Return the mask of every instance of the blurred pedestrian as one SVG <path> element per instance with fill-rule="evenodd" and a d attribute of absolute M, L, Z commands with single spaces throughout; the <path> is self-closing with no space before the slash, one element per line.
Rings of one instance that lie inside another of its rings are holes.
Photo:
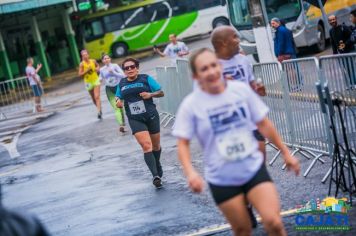
<path fill-rule="evenodd" d="M 295 45 L 292 32 L 285 26 L 281 23 L 280 19 L 274 17 L 271 21 L 271 26 L 276 30 L 275 35 L 274 42 L 274 46 L 275 54 L 279 62 L 283 62 L 282 61 L 296 58 L 296 52 Z"/>
<path fill-rule="evenodd" d="M 111 59 L 109 55 L 105 54 L 102 57 L 102 61 L 104 65 L 100 70 L 100 80 L 105 86 L 106 94 L 109 102 L 113 108 L 115 112 L 115 116 L 117 121 L 119 125 L 119 130 L 122 134 L 125 133 L 125 125 L 124 112 L 123 108 L 117 108 L 116 103 L 116 98 L 115 100 L 116 95 L 116 91 L 121 79 L 125 78 L 126 76 L 120 66 L 111 62 Z"/>
<path fill-rule="evenodd" d="M 197 51 L 191 56 L 190 63 L 194 79 L 199 80 L 199 88 L 195 90 L 184 99 L 179 108 L 172 134 L 178 138 L 178 155 L 191 190 L 196 193 L 201 193 L 205 187 L 203 179 L 193 166 L 191 161 L 190 142 L 196 136 L 203 149 L 205 176 L 215 202 L 230 224 L 235 235 L 251 235 L 252 224 L 246 206 L 246 201 L 252 204 L 258 211 L 268 235 L 281 236 L 286 234 L 280 214 L 280 204 L 277 190 L 268 173 L 262 154 L 258 149 L 258 144 L 253 134 L 253 130 L 256 124 L 259 131 L 281 150 L 288 169 L 298 174 L 300 170 L 299 161 L 291 155 L 288 149 L 283 143 L 280 136 L 267 116 L 268 108 L 251 88 L 243 82 L 230 80 L 226 81 L 222 78 L 222 68 L 217 57 L 210 49 L 205 48 Z"/>
<path fill-rule="evenodd" d="M 89 93 L 93 102 L 97 109 L 98 113 L 97 117 L 99 118 L 97 119 L 102 119 L 101 101 L 100 96 L 100 82 L 98 74 L 100 67 L 96 60 L 90 58 L 88 51 L 84 49 L 84 50 L 81 51 L 82 61 L 80 64 L 79 69 L 79 76 L 83 77 L 84 79 L 85 87 L 86 89 Z"/>
<path fill-rule="evenodd" d="M 352 44 L 353 44 L 354 48 L 355 51 L 356 49 L 356 9 L 351 12 L 351 21 L 353 25 L 351 27 L 351 31 L 352 31 L 350 39 Z"/>
<path fill-rule="evenodd" d="M 42 224 L 37 217 L 20 212 L 15 211 L 6 209 L 2 204 L 1 189 L 1 184 L 0 187 L 0 235 L 3 236 L 48 236 L 50 235 Z"/>
<path fill-rule="evenodd" d="M 217 56 L 222 66 L 223 70 L 224 79 L 234 80 L 243 82 L 249 86 L 257 93 L 261 96 L 265 96 L 265 87 L 261 84 L 256 82 L 253 73 L 252 65 L 246 56 L 240 53 L 240 40 L 237 33 L 236 29 L 230 26 L 222 26 L 215 29 L 212 34 L 211 41 L 215 50 Z M 262 134 L 258 130 L 256 125 L 253 132 L 255 137 L 259 144 L 259 150 L 263 155 L 266 161 L 266 156 L 265 139 Z M 252 209 L 249 207 L 248 209 L 251 216 L 252 224 L 255 228 L 257 226 L 257 222 L 252 212 Z"/>
<path fill-rule="evenodd" d="M 121 80 L 118 86 L 116 94 L 116 103 L 118 108 L 126 107 L 125 109 L 129 124 L 133 134 L 143 150 L 144 155 L 144 159 L 153 177 L 153 185 L 157 188 L 162 188 L 162 181 L 163 171 L 160 160 L 161 155 L 160 134 L 160 120 L 158 112 L 152 98 L 159 98 L 165 96 L 159 84 L 154 78 L 146 74 L 139 74 L 139 62 L 133 58 L 128 58 L 122 63 L 122 67 L 125 73 L 126 77 Z"/>
<path fill-rule="evenodd" d="M 330 30 L 330 36 L 333 53 L 334 54 L 340 54 L 349 53 L 353 51 L 354 50 L 354 46 L 351 41 L 351 35 L 352 33 L 349 27 L 348 27 L 344 24 L 338 24 L 337 18 L 335 15 L 331 15 L 328 19 L 329 23 L 332 28 Z"/>
<path fill-rule="evenodd" d="M 166 47 L 164 51 L 162 53 L 161 51 L 158 47 L 154 46 L 154 52 L 159 54 L 162 57 L 167 57 L 171 58 L 172 61 L 175 65 L 177 57 L 178 58 L 181 58 L 189 54 L 189 50 L 185 43 L 177 40 L 177 36 L 174 34 L 170 34 L 169 37 L 170 42 Z"/>
<path fill-rule="evenodd" d="M 35 104 L 35 108 L 36 112 L 41 112 L 43 111 L 41 103 L 41 97 L 43 93 L 43 88 L 40 76 L 39 77 L 38 73 L 42 67 L 42 63 L 37 64 L 36 69 L 33 67 L 34 61 L 32 57 L 28 57 L 30 58 L 27 58 L 27 65 L 25 70 L 26 72 L 26 76 L 32 89 L 34 96 Z"/>

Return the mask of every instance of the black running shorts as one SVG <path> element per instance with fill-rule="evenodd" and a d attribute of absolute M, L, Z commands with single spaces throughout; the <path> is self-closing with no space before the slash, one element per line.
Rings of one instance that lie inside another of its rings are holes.
<path fill-rule="evenodd" d="M 257 129 L 253 131 L 254 136 L 257 140 L 257 141 L 261 142 L 265 142 L 265 137 L 257 130 L 259 129 Z"/>
<path fill-rule="evenodd" d="M 147 131 L 151 134 L 156 134 L 160 132 L 160 120 L 158 112 L 154 112 L 156 113 L 151 116 L 146 118 L 140 119 L 135 120 L 137 119 L 128 118 L 128 121 L 133 135 L 139 132 L 146 131 Z"/>
<path fill-rule="evenodd" d="M 219 186 L 209 183 L 209 186 L 214 200 L 217 205 L 218 205 L 226 201 L 231 199 L 240 194 L 245 194 L 245 195 L 252 189 L 259 184 L 265 182 L 272 182 L 272 180 L 268 173 L 267 169 L 264 163 L 252 179 L 245 184 L 240 186 Z"/>

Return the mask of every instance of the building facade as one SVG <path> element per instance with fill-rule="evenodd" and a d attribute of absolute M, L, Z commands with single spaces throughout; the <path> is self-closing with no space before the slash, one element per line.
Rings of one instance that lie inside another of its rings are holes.
<path fill-rule="evenodd" d="M 71 0 L 4 0 L 0 2 L 0 81 L 11 80 L 25 74 L 26 59 L 32 56 L 35 60 L 35 64 L 42 63 L 43 67 L 40 72 L 42 77 L 50 79 L 52 75 L 68 69 L 77 67 L 80 62 L 78 47 L 75 38 L 75 33 L 73 29 L 70 16 L 75 8 L 75 1 Z"/>

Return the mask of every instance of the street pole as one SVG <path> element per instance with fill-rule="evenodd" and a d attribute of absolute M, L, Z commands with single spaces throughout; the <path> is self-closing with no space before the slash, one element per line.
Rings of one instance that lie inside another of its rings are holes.
<path fill-rule="evenodd" d="M 252 21 L 253 28 L 258 56 L 261 63 L 270 62 L 276 61 L 276 58 L 274 54 L 274 49 L 272 33 L 269 23 L 266 8 L 264 1 L 258 0 L 249 0 L 249 9 Z"/>
<path fill-rule="evenodd" d="M 322 17 L 324 22 L 326 23 L 325 26 L 325 31 L 327 37 L 329 35 L 330 25 L 326 22 L 328 22 L 328 19 L 327 14 L 324 8 L 324 6 L 321 0 L 318 0 L 318 2 L 320 9 L 322 13 Z"/>

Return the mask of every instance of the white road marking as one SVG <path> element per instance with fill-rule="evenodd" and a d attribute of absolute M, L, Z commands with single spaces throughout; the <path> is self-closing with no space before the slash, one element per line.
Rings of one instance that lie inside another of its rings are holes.
<path fill-rule="evenodd" d="M 206 228 L 202 229 L 197 232 L 190 234 L 185 235 L 188 236 L 203 236 L 215 234 L 220 232 L 224 232 L 230 230 L 231 230 L 231 226 L 228 224 L 224 224 L 218 226 Z M 292 210 L 287 210 L 280 213 L 281 216 L 287 216 L 292 215 L 296 213 L 297 209 L 290 209 Z M 258 216 L 256 218 L 258 222 L 261 222 L 261 218 Z"/>
<path fill-rule="evenodd" d="M 6 132 L 0 134 L 2 136 L 0 139 L 0 145 L 4 147 L 8 152 L 11 158 L 16 158 L 21 156 L 17 149 L 17 143 L 21 134 L 26 130 L 32 126 L 27 126 L 27 127 L 13 131 L 10 132 L 12 133 Z"/>

